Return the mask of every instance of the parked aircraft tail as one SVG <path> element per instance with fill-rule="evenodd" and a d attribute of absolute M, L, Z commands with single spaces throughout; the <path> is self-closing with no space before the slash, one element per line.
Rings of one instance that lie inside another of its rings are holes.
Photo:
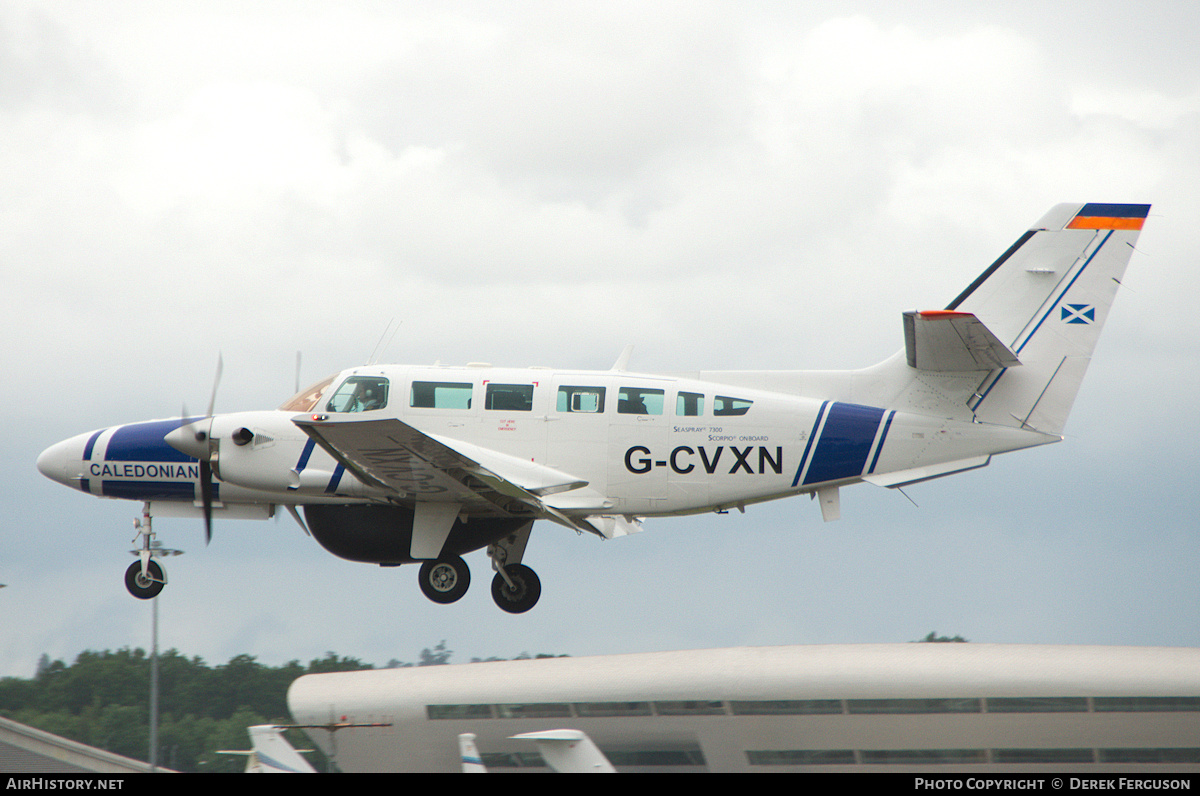
<path fill-rule="evenodd" d="M 571 729 L 539 731 L 510 736 L 514 739 L 526 739 L 536 741 L 539 752 L 548 765 L 557 773 L 615 773 L 615 769 L 604 754 L 599 749 L 586 733 Z"/>
<path fill-rule="evenodd" d="M 244 773 L 315 773 L 315 769 L 283 736 L 281 727 L 274 725 L 255 725 L 248 728 L 253 748 L 249 750 L 218 750 L 219 754 L 242 755 L 248 757 Z"/>
<path fill-rule="evenodd" d="M 458 736 L 462 773 L 488 773 L 475 742 L 476 734 L 472 733 L 463 733 Z"/>

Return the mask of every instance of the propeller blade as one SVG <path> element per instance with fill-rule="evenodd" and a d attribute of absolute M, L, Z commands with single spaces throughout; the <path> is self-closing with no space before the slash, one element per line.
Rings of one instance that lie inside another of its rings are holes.
<path fill-rule="evenodd" d="M 206 545 L 211 542 L 212 534 L 212 519 L 213 497 L 212 471 L 208 459 L 200 459 L 200 487 L 205 525 Z"/>
<path fill-rule="evenodd" d="M 216 373 L 214 378 L 214 382 L 208 408 L 207 416 L 211 418 L 214 411 L 215 402 L 217 391 L 223 370 L 223 356 L 219 353 Z"/>

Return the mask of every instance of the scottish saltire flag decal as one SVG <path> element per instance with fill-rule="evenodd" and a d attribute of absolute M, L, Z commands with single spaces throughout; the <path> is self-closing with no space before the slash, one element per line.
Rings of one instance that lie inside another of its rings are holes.
<path fill-rule="evenodd" d="M 1102 229 L 1141 230 L 1151 205 L 1131 204 L 1112 204 L 1090 203 L 1085 205 L 1067 225 L 1066 229 Z"/>
<path fill-rule="evenodd" d="M 1061 309 L 1061 320 L 1066 323 L 1071 324 L 1092 324 L 1095 320 L 1095 306 L 1084 304 L 1066 304 Z"/>

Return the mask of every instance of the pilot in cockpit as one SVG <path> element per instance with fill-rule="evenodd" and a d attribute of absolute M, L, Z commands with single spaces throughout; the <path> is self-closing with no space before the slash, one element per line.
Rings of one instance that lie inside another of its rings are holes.
<path fill-rule="evenodd" d="M 355 401 L 359 411 L 368 411 L 380 408 L 382 405 L 382 398 L 378 389 L 377 385 L 365 382 L 359 384 L 355 397 Z"/>

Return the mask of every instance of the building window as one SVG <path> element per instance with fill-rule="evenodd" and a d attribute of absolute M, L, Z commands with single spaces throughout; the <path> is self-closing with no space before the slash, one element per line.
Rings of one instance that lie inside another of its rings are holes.
<path fill-rule="evenodd" d="M 1200 697 L 1094 697 L 1094 709 L 1099 712 L 1200 712 Z"/>
<path fill-rule="evenodd" d="M 730 701 L 730 707 L 734 715 L 818 715 L 839 714 L 843 713 L 841 700 L 825 699 L 808 700 L 743 701 Z"/>
<path fill-rule="evenodd" d="M 720 701 L 706 701 L 693 700 L 689 701 L 654 701 L 655 712 L 661 716 L 708 715 L 726 715 L 724 703 Z"/>
<path fill-rule="evenodd" d="M 919 714 L 942 713 L 981 713 L 981 699 L 934 699 L 855 699 L 847 700 L 848 712 L 852 714 Z"/>
<path fill-rule="evenodd" d="M 427 716 L 430 720 L 479 719 L 489 719 L 493 718 L 491 705 L 485 704 L 475 704 L 471 705 L 426 705 Z"/>
<path fill-rule="evenodd" d="M 853 750 L 835 749 L 829 750 L 755 750 L 747 751 L 747 757 L 750 765 L 771 765 L 776 766 L 799 765 L 854 765 L 856 762 Z"/>
<path fill-rule="evenodd" d="M 1011 698 L 987 698 L 986 703 L 986 710 L 990 713 L 1040 713 L 1063 712 L 1088 712 L 1087 699 L 1083 697 L 1015 697 Z"/>
<path fill-rule="evenodd" d="M 611 717 L 634 716 L 652 716 L 650 702 L 599 702 L 597 703 L 575 703 L 574 707 L 577 715 L 581 717 Z"/>
<path fill-rule="evenodd" d="M 496 705 L 497 718 L 507 719 L 522 718 L 569 718 L 571 714 L 569 703 L 531 703 L 529 704 L 506 704 Z"/>

